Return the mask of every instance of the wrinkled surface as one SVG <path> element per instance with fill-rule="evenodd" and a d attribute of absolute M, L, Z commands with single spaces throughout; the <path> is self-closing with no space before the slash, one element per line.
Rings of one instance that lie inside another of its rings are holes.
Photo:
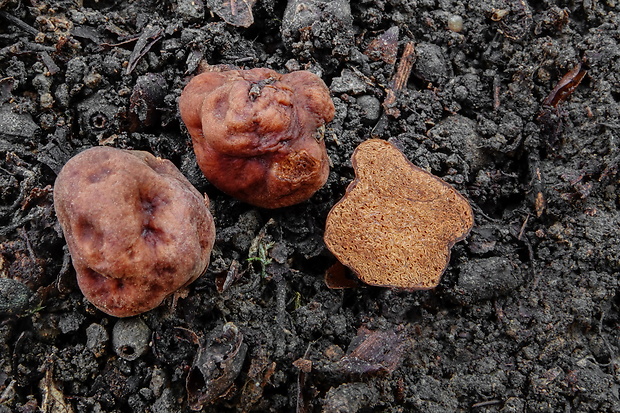
<path fill-rule="evenodd" d="M 159 305 L 165 297 L 194 280 L 207 269 L 214 240 L 215 230 L 213 220 L 205 201 L 171 162 L 141 151 L 128 151 L 104 147 L 97 147 L 85 151 L 72 158 L 59 173 L 54 190 L 54 206 L 69 248 L 80 288 L 89 301 L 104 312 L 119 317 L 132 316 L 149 310 Z"/>
<path fill-rule="evenodd" d="M 409 290 L 433 288 L 438 284 L 449 260 L 451 246 L 457 241 L 465 237 L 473 225 L 473 214 L 469 203 L 452 187 L 440 179 L 410 163 L 393 144 L 373 138 L 363 143 L 355 150 L 352 160 L 357 177 L 347 189 L 347 194 L 331 210 L 326 221 L 325 240 L 328 247 L 341 262 L 354 270 L 360 279 L 370 285 L 386 286 Z"/>
<path fill-rule="evenodd" d="M 283 75 L 269 69 L 259 68 L 250 70 L 234 70 L 222 72 L 207 72 L 194 77 L 184 90 L 179 101 L 181 116 L 192 138 L 194 150 L 200 167 L 207 179 L 222 191 L 245 202 L 264 208 L 277 208 L 305 201 L 324 184 L 329 173 L 329 163 L 323 139 L 324 125 L 334 117 L 334 108 L 328 90 L 320 78 L 308 71 L 299 71 Z"/>
<path fill-rule="evenodd" d="M 619 178 L 620 14 L 618 1 L 577 2 L 555 1 L 349 1 L 355 42 L 335 35 L 343 26 L 328 15 L 288 38 L 281 31 L 292 23 L 283 12 L 286 1 L 262 0 L 253 7 L 255 23 L 248 29 L 230 26 L 199 1 L 86 1 L 46 0 L 42 2 L 3 0 L 3 11 L 36 29 L 31 34 L 0 15 L 0 125 L 0 276 L 18 280 L 33 292 L 25 313 L 0 316 L 0 411 L 29 412 L 42 409 L 39 384 L 47 369 L 75 413 L 110 412 L 188 412 L 185 382 L 200 347 L 179 332 L 182 327 L 204 337 L 230 320 L 242 330 L 248 353 L 229 396 L 203 408 L 203 413 L 274 412 L 319 412 L 340 407 L 357 412 L 620 412 L 619 394 L 620 244 Z M 65 241 L 58 233 L 50 189 L 56 174 L 71 156 L 107 138 L 114 146 L 144 150 L 174 162 L 200 193 L 209 193 L 218 232 L 208 271 L 190 286 L 187 297 L 140 316 L 152 331 L 150 352 L 131 362 L 120 359 L 111 345 L 113 318 L 93 309 L 78 290 Z M 261 210 L 214 189 L 200 172 L 175 106 L 187 78 L 206 64 L 272 68 L 281 73 L 305 68 L 319 74 L 331 91 L 337 114 L 326 130 L 325 141 L 331 162 L 328 183 L 307 202 L 275 210 Z M 354 177 L 350 160 L 355 147 L 372 134 L 395 143 L 411 162 L 450 183 L 472 203 L 477 223 L 466 239 L 453 245 L 450 263 L 437 289 L 411 292 L 375 287 L 329 290 L 322 275 L 334 263 L 322 240 L 326 216 Z M 372 375 L 356 383 L 334 369 L 363 325 L 374 331 L 389 331 L 403 324 L 415 340 L 392 375 Z M 441 47 L 440 59 L 417 67 L 451 68 L 445 86 L 425 82 L 413 71 L 387 115 L 382 106 L 406 44 L 432 43 Z M 131 109 L 131 93 L 141 77 L 151 73 L 163 76 L 164 105 L 155 107 L 160 121 L 133 133 L 121 117 Z M 554 109 L 545 124 L 537 120 L 544 100 L 567 73 L 584 58 L 588 72 L 577 89 Z M 369 44 L 395 26 L 400 27 L 399 50 L 395 65 L 363 55 Z M 148 39 L 150 24 L 165 28 L 146 56 L 136 38 Z M 311 370 L 300 380 L 294 359 L 312 360 Z M 463 29 L 459 34 L 447 29 L 451 15 L 463 16 Z M 124 69 L 134 50 L 142 55 L 130 76 Z M 380 114 L 369 119 L 363 99 L 371 99 Z M 212 280 L 219 275 L 230 281 L 221 295 Z M 255 372 L 262 366 L 276 365 L 272 375 Z M 307 410 L 298 410 L 298 395 L 304 394 Z M 328 359 L 332 368 L 319 369 L 318 361 Z M 385 116 L 385 128 L 376 127 Z"/>

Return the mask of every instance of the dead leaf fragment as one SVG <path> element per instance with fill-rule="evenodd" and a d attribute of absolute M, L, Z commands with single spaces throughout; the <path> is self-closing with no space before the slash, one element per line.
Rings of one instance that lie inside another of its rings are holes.
<path fill-rule="evenodd" d="M 580 62 L 564 75 L 546 98 L 542 102 L 543 106 L 547 106 L 556 107 L 570 96 L 580 84 L 587 72 L 586 70 L 582 69 L 582 63 Z"/>
<path fill-rule="evenodd" d="M 271 378 L 275 372 L 277 366 L 275 361 L 270 360 L 268 351 L 262 346 L 252 358 L 245 383 L 241 391 L 240 402 L 239 401 L 241 411 L 246 412 L 251 411 L 253 406 L 259 402 L 262 398 L 265 387 L 269 384 Z"/>
<path fill-rule="evenodd" d="M 201 410 L 203 406 L 207 405 L 221 398 L 225 398 L 233 392 L 234 382 L 240 371 L 246 356 L 247 346 L 243 341 L 243 335 L 233 323 L 229 322 L 222 327 L 214 330 L 201 342 L 198 352 L 186 380 L 186 387 L 190 410 Z"/>
<path fill-rule="evenodd" d="M 254 21 L 252 10 L 254 3 L 255 5 L 256 0 L 210 0 L 206 2 L 210 9 L 227 23 L 237 27 L 244 27 L 246 28 L 252 25 Z"/>
<path fill-rule="evenodd" d="M 389 64 L 395 64 L 396 62 L 398 50 L 399 30 L 398 26 L 393 26 L 370 43 L 364 53 L 374 61 L 381 60 Z"/>
<path fill-rule="evenodd" d="M 378 375 L 389 374 L 395 371 L 399 366 L 408 341 L 405 329 L 399 328 L 383 330 L 369 330 L 366 326 L 361 326 L 358 330 L 357 335 L 349 345 L 349 352 L 337 363 L 342 371 L 347 374 L 353 376 Z"/>
<path fill-rule="evenodd" d="M 45 413 L 73 413 L 74 411 L 71 405 L 65 401 L 65 397 L 63 393 L 59 388 L 53 378 L 52 369 L 51 367 L 46 370 L 44 378 L 39 382 L 39 387 L 43 396 L 41 411 Z"/>
<path fill-rule="evenodd" d="M 143 57 L 148 53 L 155 43 L 156 43 L 162 38 L 163 30 L 161 27 L 157 26 L 148 25 L 140 35 L 132 52 L 129 58 L 127 67 L 126 74 L 130 74 L 135 68 Z"/>

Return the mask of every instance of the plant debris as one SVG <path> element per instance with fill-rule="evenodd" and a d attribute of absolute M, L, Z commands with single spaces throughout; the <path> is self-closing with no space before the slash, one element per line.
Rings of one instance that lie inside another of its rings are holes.
<path fill-rule="evenodd" d="M 207 0 L 207 4 L 209 8 L 227 23 L 234 26 L 247 28 L 253 24 L 254 20 L 252 9 L 257 0 Z"/>
<path fill-rule="evenodd" d="M 587 71 L 582 68 L 583 64 L 580 62 L 562 77 L 558 83 L 549 94 L 541 103 L 545 106 L 556 107 L 568 98 L 580 84 L 587 72 Z"/>
<path fill-rule="evenodd" d="M 234 323 L 226 323 L 223 327 L 217 328 L 201 341 L 198 351 L 187 377 L 186 384 L 189 406 L 193 410 L 197 411 L 221 398 L 229 397 L 233 391 L 233 383 L 240 371 L 246 356 L 247 346 L 243 341 L 243 335 Z"/>

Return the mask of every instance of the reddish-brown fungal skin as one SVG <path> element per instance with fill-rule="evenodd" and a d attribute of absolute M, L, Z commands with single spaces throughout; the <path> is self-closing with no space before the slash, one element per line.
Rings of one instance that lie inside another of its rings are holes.
<path fill-rule="evenodd" d="M 156 307 L 169 295 L 192 282 L 207 270 L 214 241 L 215 230 L 213 219 L 208 209 L 208 200 L 201 195 L 170 161 L 158 158 L 146 152 L 121 150 L 107 147 L 96 147 L 82 152 L 69 160 L 59 173 L 54 188 L 54 206 L 70 252 L 80 288 L 89 301 L 104 312 L 117 317 L 127 317 L 142 313 Z"/>
<path fill-rule="evenodd" d="M 329 161 L 323 140 L 324 125 L 334 118 L 334 106 L 326 86 L 320 78 L 308 71 L 298 71 L 283 75 L 269 69 L 258 68 L 249 70 L 233 70 L 221 72 L 205 72 L 193 78 L 185 88 L 179 100 L 180 114 L 191 136 L 198 164 L 207 179 L 222 191 L 240 200 L 264 208 L 277 208 L 291 205 L 305 201 L 324 185 L 329 173 Z"/>

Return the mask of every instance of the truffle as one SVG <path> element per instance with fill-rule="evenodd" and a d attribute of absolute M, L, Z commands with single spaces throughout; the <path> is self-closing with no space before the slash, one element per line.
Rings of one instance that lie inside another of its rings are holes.
<path fill-rule="evenodd" d="M 388 142 L 376 139 L 372 139 L 362 143 L 354 152 L 352 159 L 356 177 L 346 190 L 346 195 L 332 208 L 326 220 L 325 241 L 328 247 L 341 262 L 353 270 L 360 279 L 367 284 L 407 290 L 430 289 L 437 285 L 448 264 L 452 245 L 466 236 L 473 225 L 473 213 L 467 200 L 448 184 L 431 174 L 411 164 L 395 146 Z"/>
<path fill-rule="evenodd" d="M 132 316 L 149 310 L 159 305 L 165 297 L 191 282 L 204 273 L 208 265 L 215 235 L 214 221 L 208 209 L 208 199 L 200 194 L 170 161 L 155 157 L 147 152 L 123 150 L 106 147 L 95 147 L 82 152 L 69 160 L 57 177 L 54 189 L 54 206 L 68 246 L 76 272 L 79 287 L 91 303 L 108 314 L 119 317 Z"/>
<path fill-rule="evenodd" d="M 327 88 L 321 79 L 308 71 L 298 71 L 283 75 L 267 68 L 257 68 L 249 70 L 232 70 L 221 72 L 205 72 L 193 78 L 184 89 L 179 100 L 180 114 L 191 136 L 198 164 L 207 179 L 220 190 L 242 201 L 264 208 L 278 208 L 303 202 L 312 196 L 326 182 L 329 172 L 329 161 L 323 139 L 324 125 L 333 119 L 335 110 Z"/>

